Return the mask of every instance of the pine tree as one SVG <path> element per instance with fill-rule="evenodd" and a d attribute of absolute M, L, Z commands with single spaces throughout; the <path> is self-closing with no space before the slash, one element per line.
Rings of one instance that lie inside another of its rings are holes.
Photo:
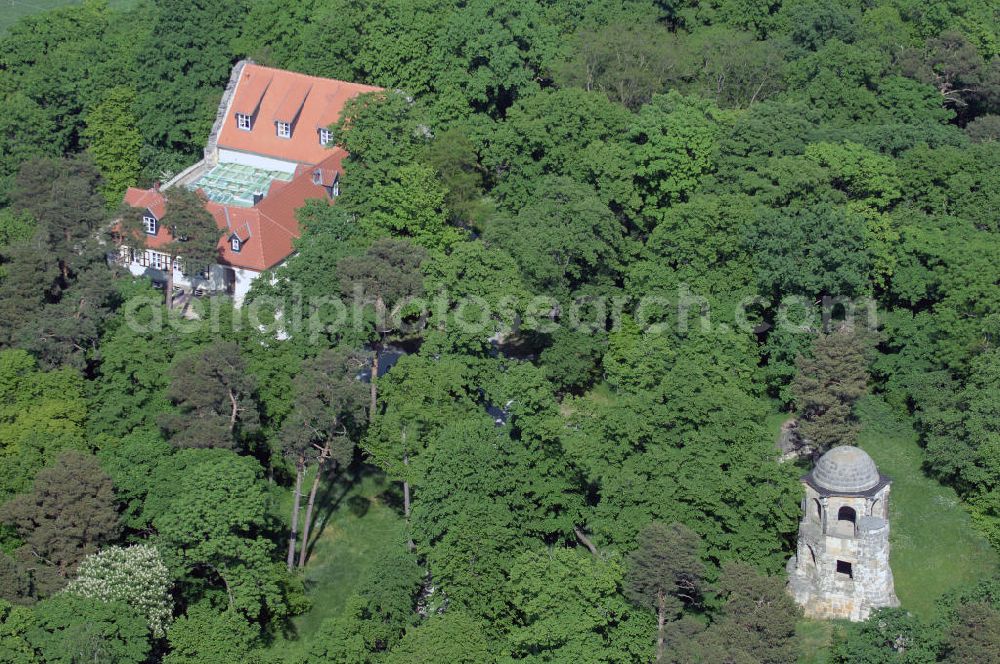
<path fill-rule="evenodd" d="M 680 523 L 667 524 L 652 522 L 639 535 L 638 547 L 629 557 L 629 565 L 625 580 L 625 593 L 633 603 L 657 611 L 657 662 L 662 662 L 665 651 L 665 629 L 668 617 L 676 617 L 684 604 L 694 602 L 699 595 L 704 568 L 699 555 L 701 540 L 695 532 Z"/>
<path fill-rule="evenodd" d="M 247 369 L 238 344 L 219 341 L 178 360 L 170 370 L 172 380 L 167 395 L 177 408 L 176 412 L 161 416 L 160 424 L 173 444 L 179 447 L 221 447 L 236 449 L 245 441 L 246 434 L 254 432 L 260 422 L 255 396 L 256 382 Z"/>
<path fill-rule="evenodd" d="M 799 356 L 796 361 L 798 372 L 792 384 L 794 399 L 801 416 L 800 429 L 802 436 L 819 453 L 837 445 L 850 445 L 856 442 L 860 427 L 853 410 L 854 403 L 866 393 L 868 374 L 865 353 L 867 342 L 865 336 L 846 325 L 826 334 L 822 334 L 813 342 L 811 356 Z"/>
<path fill-rule="evenodd" d="M 219 259 L 218 243 L 223 235 L 211 214 L 205 207 L 205 202 L 201 195 L 181 187 L 175 187 L 166 192 L 166 213 L 162 222 L 165 227 L 158 230 L 159 234 L 168 234 L 169 243 L 156 247 L 156 251 L 167 255 L 168 266 L 165 270 L 167 281 L 165 291 L 167 308 L 172 308 L 173 292 L 173 275 L 175 267 L 186 275 L 199 274 Z M 122 229 L 126 243 L 143 243 L 146 237 L 142 224 L 142 209 L 134 208 L 123 217 Z"/>
<path fill-rule="evenodd" d="M 312 514 L 319 485 L 327 464 L 332 463 L 335 469 L 350 462 L 354 451 L 354 434 L 364 412 L 364 387 L 356 378 L 363 362 L 354 353 L 330 350 L 311 360 L 294 382 L 295 406 L 281 429 L 281 441 L 286 456 L 294 460 L 296 465 L 296 484 L 291 517 L 291 533 L 288 546 L 287 563 L 290 570 L 294 562 L 302 483 L 308 458 L 314 459 L 315 474 L 308 498 L 298 563 L 302 568 L 306 560 Z"/>
<path fill-rule="evenodd" d="M 404 240 L 383 238 L 373 243 L 363 255 L 346 257 L 338 263 L 338 272 L 344 296 L 363 298 L 364 304 L 373 306 L 375 322 L 370 384 L 369 420 L 374 419 L 377 400 L 377 382 L 380 353 L 392 328 L 392 323 L 407 298 L 421 294 L 423 290 L 423 275 L 419 268 L 426 256 L 426 252 Z"/>
<path fill-rule="evenodd" d="M 116 499 L 110 479 L 101 469 L 95 457 L 75 451 L 67 451 L 54 464 L 38 473 L 32 492 L 15 497 L 0 509 L 0 520 L 14 527 L 23 544 L 17 551 L 17 556 L 32 573 L 39 596 L 49 595 L 62 587 L 75 571 L 78 563 L 86 556 L 96 551 L 98 546 L 113 539 L 118 534 L 120 526 Z"/>

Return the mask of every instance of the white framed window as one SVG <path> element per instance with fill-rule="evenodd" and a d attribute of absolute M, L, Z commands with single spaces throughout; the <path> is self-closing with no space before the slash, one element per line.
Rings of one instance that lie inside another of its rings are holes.
<path fill-rule="evenodd" d="M 234 252 L 240 252 L 242 243 L 240 238 L 233 236 L 230 241 L 231 243 L 231 247 Z"/>
<path fill-rule="evenodd" d="M 166 255 L 156 251 L 148 250 L 145 252 L 146 258 L 146 265 L 154 269 L 163 270 L 167 269 L 168 263 L 168 259 Z"/>
<path fill-rule="evenodd" d="M 313 173 L 313 179 L 312 177 L 313 184 L 319 185 L 322 184 L 322 172 L 320 169 L 316 169 Z"/>
<path fill-rule="evenodd" d="M 319 140 L 321 145 L 325 146 L 329 145 L 332 141 L 332 133 L 329 129 L 325 128 L 319 128 Z"/>
<path fill-rule="evenodd" d="M 157 235 L 157 219 L 150 215 L 143 215 L 143 223 L 145 232 L 150 235 Z"/>
<path fill-rule="evenodd" d="M 238 129 L 248 131 L 250 131 L 252 127 L 251 116 L 239 113 L 236 114 L 237 125 Z"/>
<path fill-rule="evenodd" d="M 335 177 L 334 181 L 331 187 L 331 197 L 336 197 L 340 195 L 340 190 L 339 177 Z"/>
<path fill-rule="evenodd" d="M 286 122 L 278 121 L 276 123 L 276 128 L 277 136 L 283 138 L 290 138 L 291 134 L 291 124 Z"/>

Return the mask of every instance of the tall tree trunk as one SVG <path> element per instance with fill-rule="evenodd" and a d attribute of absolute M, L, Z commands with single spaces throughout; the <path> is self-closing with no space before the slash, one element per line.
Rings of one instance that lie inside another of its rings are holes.
<path fill-rule="evenodd" d="M 287 562 L 289 572 L 294 568 L 295 560 L 295 553 L 298 534 L 298 522 L 301 503 L 301 491 L 305 467 L 304 460 L 300 457 L 296 464 L 296 478 L 292 511 L 290 525 L 290 534 L 288 543 Z"/>
<path fill-rule="evenodd" d="M 381 342 L 375 342 L 373 345 L 373 351 L 371 364 L 370 395 L 369 422 L 374 422 L 377 404 L 377 378 L 379 363 L 380 350 Z"/>
<path fill-rule="evenodd" d="M 373 353 L 371 367 L 369 422 L 374 422 L 377 404 L 377 384 L 379 360 L 381 348 L 385 340 L 386 332 L 388 325 L 384 300 L 381 295 L 377 295 L 375 303 L 375 325 L 378 336 L 378 340 L 372 343 L 372 347 Z"/>
<path fill-rule="evenodd" d="M 301 549 L 299 555 L 298 567 L 303 568 L 306 561 L 309 538 L 312 520 L 312 514 L 315 502 L 315 499 L 326 460 L 329 454 L 329 442 L 322 451 L 316 465 L 316 473 L 310 491 L 303 527 L 303 536 Z"/>
<path fill-rule="evenodd" d="M 574 532 L 577 538 L 588 550 L 593 556 L 599 556 L 599 551 L 585 534 L 580 527 L 574 527 Z"/>
<path fill-rule="evenodd" d="M 410 486 L 408 480 L 404 479 L 403 484 L 404 512 L 405 519 L 409 519 L 411 506 Z M 404 466 L 409 466 L 408 455 L 404 454 L 403 460 Z"/>
<path fill-rule="evenodd" d="M 169 263 L 166 268 L 167 279 L 165 287 L 165 297 L 166 305 L 168 310 L 173 308 L 173 283 L 174 279 L 173 274 L 173 258 L 168 258 Z"/>
<path fill-rule="evenodd" d="M 656 658 L 657 664 L 662 663 L 665 652 L 665 625 L 666 623 L 665 608 L 666 597 L 664 591 L 658 591 L 657 596 L 658 605 L 657 616 L 657 624 L 658 628 Z"/>
<path fill-rule="evenodd" d="M 406 523 L 408 541 L 407 544 L 410 551 L 415 551 L 415 546 L 410 531 L 410 513 L 411 505 L 410 486 L 408 480 L 404 478 L 403 483 L 404 515 Z M 403 460 L 404 466 L 409 466 L 408 456 L 404 451 Z M 404 446 L 405 448 L 405 431 L 403 434 Z"/>
<path fill-rule="evenodd" d="M 234 431 L 237 420 L 239 409 L 238 403 L 232 389 L 229 389 L 228 394 L 231 404 L 231 412 L 229 424 L 229 431 L 231 435 Z"/>

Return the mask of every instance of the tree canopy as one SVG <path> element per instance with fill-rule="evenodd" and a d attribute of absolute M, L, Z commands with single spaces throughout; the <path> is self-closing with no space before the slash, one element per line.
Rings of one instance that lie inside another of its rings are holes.
<path fill-rule="evenodd" d="M 775 429 L 792 418 L 816 452 L 842 444 L 878 445 L 864 404 L 876 403 L 918 438 L 914 467 L 953 489 L 975 532 L 1000 548 L 1000 280 L 1000 31 L 991 1 L 663 0 L 464 0 L 153 0 L 73 3 L 3 22 L 0 34 L 0 576 L 0 660 L 16 662 L 300 662 L 794 662 L 810 646 L 782 576 L 794 547 L 807 457 L 780 461 Z M 285 261 L 256 277 L 241 304 L 225 294 L 188 300 L 183 307 L 119 265 L 116 241 L 146 249 L 140 211 L 121 206 L 124 190 L 159 183 L 167 204 L 154 248 L 187 277 L 219 263 L 222 232 L 200 192 L 167 182 L 212 152 L 212 126 L 234 110 L 224 101 L 235 63 L 249 59 L 264 66 L 373 86 L 323 121 L 342 157 L 336 197 L 305 202 L 295 213 L 297 228 L 261 217 L 294 248 Z M 995 660 L 998 603 L 995 579 L 941 596 L 933 619 L 901 606 L 831 631 L 827 659 L 836 662 L 971 662 Z"/>

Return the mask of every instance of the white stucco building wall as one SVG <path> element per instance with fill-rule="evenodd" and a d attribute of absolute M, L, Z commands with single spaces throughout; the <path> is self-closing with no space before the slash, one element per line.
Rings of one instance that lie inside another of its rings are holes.
<path fill-rule="evenodd" d="M 222 292 L 232 296 L 235 306 L 241 306 L 255 279 L 260 276 L 260 272 L 244 268 L 215 264 L 210 267 L 207 280 L 203 277 L 184 275 L 179 269 L 173 268 L 173 285 L 190 290 L 201 287 L 210 292 Z M 122 247 L 121 257 L 127 262 L 127 266 L 131 274 L 166 283 L 167 279 L 166 269 L 158 268 L 154 265 L 166 263 L 166 255 L 152 250 L 145 250 L 147 256 L 144 264 L 138 260 L 132 260 L 128 247 Z"/>
<path fill-rule="evenodd" d="M 259 155 L 227 149 L 221 148 L 218 151 L 218 163 L 232 163 L 244 165 L 265 170 L 278 171 L 293 174 L 297 167 L 296 163 Z"/>

